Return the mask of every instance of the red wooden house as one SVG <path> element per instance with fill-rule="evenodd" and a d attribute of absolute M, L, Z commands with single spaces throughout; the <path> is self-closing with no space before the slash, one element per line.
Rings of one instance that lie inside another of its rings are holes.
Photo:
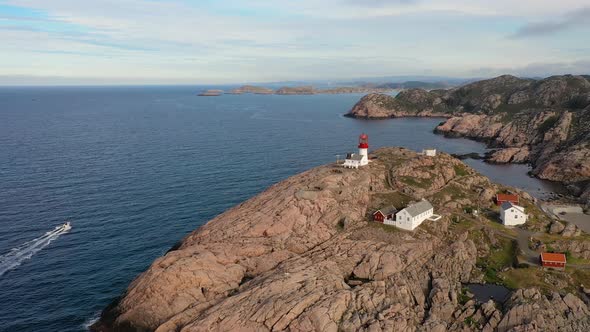
<path fill-rule="evenodd" d="M 391 207 L 384 209 L 375 211 L 373 214 L 373 220 L 377 222 L 384 223 L 385 219 L 389 219 L 391 220 L 395 218 L 395 214 L 397 213 L 397 209 L 393 207 Z"/>
<path fill-rule="evenodd" d="M 547 267 L 559 269 L 564 269 L 566 264 L 566 257 L 564 254 L 558 253 L 541 253 L 540 258 L 542 267 Z"/>
<path fill-rule="evenodd" d="M 508 202 L 513 203 L 511 204 L 518 205 L 519 203 L 519 197 L 518 195 L 510 194 L 497 194 L 495 198 L 495 201 L 498 206 L 501 206 L 503 203 Z"/>

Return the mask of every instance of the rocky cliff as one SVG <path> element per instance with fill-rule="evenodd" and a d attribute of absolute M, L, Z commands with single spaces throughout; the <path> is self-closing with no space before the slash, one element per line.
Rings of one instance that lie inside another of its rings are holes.
<path fill-rule="evenodd" d="M 513 247 L 504 237 L 511 235 L 483 213 L 477 219 L 465 211 L 476 205 L 493 212 L 492 196 L 499 190 L 508 190 L 494 184 L 456 159 L 444 153 L 432 159 L 402 148 L 386 148 L 373 153 L 371 165 L 358 170 L 350 170 L 334 165 L 323 166 L 295 176 L 273 186 L 257 196 L 225 212 L 191 234 L 131 283 L 122 298 L 107 308 L 92 329 L 96 331 L 391 331 L 485 331 L 582 330 L 590 328 L 589 308 L 578 296 L 580 279 L 567 271 L 547 274 L 544 280 L 571 280 L 571 286 L 555 287 L 543 282 L 514 293 L 503 308 L 493 302 L 479 303 L 465 290 L 464 283 L 486 281 L 512 282 L 515 289 L 522 286 L 509 273 L 528 273 L 529 269 L 513 269 L 512 256 L 497 255 Z M 398 208 L 427 197 L 443 217 L 439 222 L 427 221 L 415 231 L 409 232 L 368 221 L 374 210 L 392 205 Z M 534 214 L 531 227 L 546 227 L 548 220 L 541 214 Z M 522 192 L 523 202 L 536 212 L 529 196 Z M 560 294 L 543 287 L 563 289 Z"/>
<path fill-rule="evenodd" d="M 436 128 L 436 132 L 455 137 L 466 137 L 484 141 L 498 150 L 489 156 L 488 161 L 499 163 L 530 163 L 534 166 L 533 174 L 543 179 L 571 183 L 583 187 L 585 182 L 590 180 L 590 82 L 587 77 L 567 75 L 550 77 L 542 80 L 523 79 L 506 75 L 497 78 L 472 83 L 455 89 L 426 91 L 418 89 L 403 91 L 397 97 L 375 94 L 366 96 L 359 101 L 348 114 L 348 116 L 368 119 L 407 116 L 444 116 L 450 119 Z"/>

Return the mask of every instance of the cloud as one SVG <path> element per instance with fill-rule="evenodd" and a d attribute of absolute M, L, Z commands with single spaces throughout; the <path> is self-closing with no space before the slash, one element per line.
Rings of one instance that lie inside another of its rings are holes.
<path fill-rule="evenodd" d="M 590 7 L 586 7 L 571 12 L 564 16 L 563 20 L 557 21 L 530 23 L 522 27 L 510 37 L 515 39 L 522 38 L 544 36 L 560 32 L 583 25 L 590 25 Z"/>
<path fill-rule="evenodd" d="M 564 19 L 583 20 L 577 15 L 566 13 L 564 8 L 580 8 L 588 0 L 519 0 L 476 1 L 472 0 L 301 0 L 296 1 L 232 0 L 203 1 L 199 0 L 96 0 L 90 1 L 68 0 L 4 0 L 21 11 L 3 12 L 0 3 L 0 38 L 2 45 L 0 56 L 0 74 L 27 77 L 36 76 L 74 80 L 79 77 L 92 83 L 92 78 L 120 82 L 139 82 L 143 80 L 169 82 L 227 82 L 356 77 L 429 73 L 462 77 L 475 68 L 523 68 L 532 59 L 540 63 L 551 63 L 558 59 L 573 61 L 588 59 L 588 53 L 580 51 L 579 40 L 560 38 L 551 39 L 542 44 L 529 41 L 509 39 L 505 36 L 522 22 L 541 21 L 551 15 L 563 15 Z"/>

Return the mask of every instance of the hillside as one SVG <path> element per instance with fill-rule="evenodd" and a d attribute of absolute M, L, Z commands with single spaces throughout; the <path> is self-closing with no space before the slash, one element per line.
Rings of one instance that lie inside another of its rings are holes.
<path fill-rule="evenodd" d="M 531 163 L 534 167 L 533 174 L 543 179 L 570 183 L 573 191 L 578 194 L 582 192 L 590 178 L 590 82 L 587 76 L 555 76 L 540 80 L 526 79 L 505 75 L 493 79 L 476 82 L 455 89 L 426 91 L 418 89 L 412 89 L 400 92 L 396 97 L 378 94 L 367 95 L 360 100 L 347 115 L 355 118 L 375 119 L 405 116 L 438 116 L 449 118 L 434 130 L 439 133 L 454 137 L 466 137 L 484 141 L 498 150 L 489 156 L 488 161 L 499 163 Z M 587 195 L 590 195 L 590 187 L 587 187 Z"/>
<path fill-rule="evenodd" d="M 450 88 L 452 85 L 448 83 L 444 82 L 434 82 L 412 81 L 408 81 L 404 82 L 395 83 L 395 82 L 376 85 L 376 87 L 380 88 L 399 89 L 411 89 L 418 88 L 427 90 L 438 89 Z"/>
<path fill-rule="evenodd" d="M 358 170 L 350 170 L 334 165 L 322 166 L 292 177 L 220 215 L 189 235 L 130 284 L 124 295 L 107 308 L 92 329 L 96 331 L 219 331 L 242 330 L 271 331 L 338 331 L 410 330 L 441 331 L 558 329 L 587 330 L 590 326 L 590 309 L 580 298 L 587 299 L 581 284 L 590 282 L 590 272 L 586 270 L 546 271 L 517 264 L 522 254 L 515 245 L 516 231 L 505 228 L 497 223 L 497 210 L 491 199 L 497 191 L 515 190 L 494 184 L 457 159 L 445 154 L 430 159 L 403 148 L 386 148 L 373 152 L 371 165 Z M 374 209 L 392 206 L 399 208 L 423 198 L 430 200 L 442 220 L 426 222 L 414 231 L 410 232 L 369 221 Z M 502 305 L 491 300 L 479 303 L 465 286 L 472 282 L 491 282 L 505 285 L 514 290 L 509 300 Z M 526 193 L 519 193 L 532 218 L 526 228 L 554 239 L 562 236 L 545 233 L 551 222 L 534 204 Z M 576 232 L 572 240 L 582 248 L 590 247 L 587 235 Z M 479 205 L 481 212 L 477 218 L 467 212 Z"/>

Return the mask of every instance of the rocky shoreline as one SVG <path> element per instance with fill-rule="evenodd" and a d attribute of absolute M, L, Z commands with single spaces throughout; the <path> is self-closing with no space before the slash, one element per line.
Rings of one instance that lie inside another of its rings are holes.
<path fill-rule="evenodd" d="M 570 271 L 551 272 L 530 268 L 515 268 L 517 252 L 512 253 L 511 231 L 497 226 L 492 199 L 497 191 L 510 190 L 519 194 L 532 215 L 529 229 L 545 229 L 550 223 L 549 218 L 536 208 L 532 198 L 524 192 L 494 184 L 457 159 L 445 154 L 430 158 L 402 148 L 384 148 L 372 153 L 370 165 L 357 170 L 345 169 L 338 165 L 322 166 L 284 180 L 249 200 L 225 212 L 190 234 L 131 283 L 122 297 L 104 310 L 99 321 L 91 327 L 93 331 L 207 331 L 215 330 L 298 331 L 457 331 L 586 330 L 590 328 L 590 312 L 584 292 L 579 286 L 590 274 L 575 274 Z M 427 222 L 414 231 L 409 232 L 369 221 L 374 209 L 392 205 L 398 207 L 423 198 L 428 199 L 443 218 L 435 222 Z M 463 285 L 490 282 L 508 284 L 515 290 L 506 303 L 479 303 Z M 465 211 L 478 205 L 483 212 L 476 217 Z M 540 283 L 529 283 L 533 277 L 538 279 Z M 514 277 L 523 274 L 531 278 Z"/>
<path fill-rule="evenodd" d="M 563 183 L 577 196 L 582 198 L 590 209 L 590 82 L 586 76 L 556 76 L 541 80 L 522 79 L 507 75 L 493 79 L 472 83 L 456 89 L 428 91 L 417 89 L 403 91 L 395 97 L 379 94 L 371 94 L 362 98 L 346 116 L 364 119 L 381 119 L 412 116 L 423 117 L 443 117 L 447 120 L 435 128 L 434 132 L 450 137 L 464 137 L 484 142 L 495 151 L 486 157 L 486 161 L 494 163 L 522 163 L 531 164 L 533 168 L 532 174 L 539 178 Z"/>

